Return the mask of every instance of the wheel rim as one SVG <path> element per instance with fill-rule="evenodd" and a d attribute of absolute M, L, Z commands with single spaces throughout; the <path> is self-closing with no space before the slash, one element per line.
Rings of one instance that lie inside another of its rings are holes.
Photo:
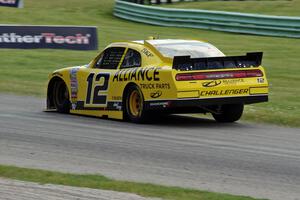
<path fill-rule="evenodd" d="M 135 117 L 139 117 L 142 109 L 142 100 L 140 95 L 139 92 L 135 90 L 136 91 L 134 91 L 130 94 L 129 101 L 129 107 L 131 115 Z"/>
<path fill-rule="evenodd" d="M 65 83 L 60 82 L 57 84 L 56 91 L 55 100 L 57 105 L 60 106 L 64 104 L 65 100 L 66 100 L 70 97 L 68 97 L 68 92 L 64 84 Z"/>

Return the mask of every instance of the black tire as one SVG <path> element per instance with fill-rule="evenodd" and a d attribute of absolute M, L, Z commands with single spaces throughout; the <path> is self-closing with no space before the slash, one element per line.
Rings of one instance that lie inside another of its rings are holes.
<path fill-rule="evenodd" d="M 71 105 L 69 98 L 69 94 L 68 89 L 66 85 L 63 81 L 57 81 L 54 83 L 53 96 L 53 100 L 56 110 L 60 113 L 69 113 L 70 109 L 70 103 Z"/>
<path fill-rule="evenodd" d="M 124 108 L 124 118 L 135 123 L 144 123 L 148 121 L 148 116 L 146 111 L 144 107 L 144 98 L 142 93 L 138 86 L 134 85 L 129 87 L 125 94 L 125 98 L 123 102 Z M 136 105 L 133 105 L 133 101 L 136 96 L 138 102 L 136 102 Z"/>
<path fill-rule="evenodd" d="M 219 114 L 212 114 L 214 118 L 217 122 L 226 122 L 224 123 L 234 122 L 240 119 L 243 113 L 244 107 L 244 105 L 242 104 L 230 104 L 226 105 L 222 105 L 221 108 L 221 113 Z"/>

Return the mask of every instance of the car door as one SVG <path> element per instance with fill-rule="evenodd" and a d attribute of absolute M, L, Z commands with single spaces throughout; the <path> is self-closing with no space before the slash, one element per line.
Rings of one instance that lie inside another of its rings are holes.
<path fill-rule="evenodd" d="M 99 110 L 107 108 L 108 101 L 108 95 L 112 87 L 109 84 L 114 75 L 117 71 L 122 58 L 124 53 L 126 49 L 125 47 L 111 47 L 104 50 L 97 59 L 95 63 L 91 64 L 93 65 L 79 71 L 78 74 L 80 87 L 79 92 L 80 98 L 83 103 L 81 103 L 84 110 Z"/>

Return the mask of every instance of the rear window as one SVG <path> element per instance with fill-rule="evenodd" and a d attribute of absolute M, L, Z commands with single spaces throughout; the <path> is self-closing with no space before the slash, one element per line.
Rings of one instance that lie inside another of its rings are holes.
<path fill-rule="evenodd" d="M 172 40 L 156 41 L 154 40 L 150 42 L 163 56 L 172 58 L 175 56 L 191 56 L 191 58 L 216 57 L 220 57 L 225 56 L 221 51 L 212 45 L 208 43 L 192 40 Z"/>

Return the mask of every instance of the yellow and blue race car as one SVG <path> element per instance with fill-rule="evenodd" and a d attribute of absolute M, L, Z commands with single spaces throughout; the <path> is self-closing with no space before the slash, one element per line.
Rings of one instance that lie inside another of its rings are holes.
<path fill-rule="evenodd" d="M 219 50 L 209 43 L 195 40 L 165 39 L 150 39 L 137 41 L 113 43 L 108 46 L 94 59 L 88 65 L 66 68 L 55 71 L 49 75 L 49 79 L 47 95 L 47 109 L 61 112 L 129 120 L 135 122 L 142 122 L 156 115 L 178 113 L 211 113 L 217 122 L 233 122 L 239 120 L 242 115 L 245 104 L 249 104 L 268 101 L 268 84 L 264 70 L 261 65 L 262 57 L 262 52 L 251 53 L 241 56 L 226 56 Z"/>

